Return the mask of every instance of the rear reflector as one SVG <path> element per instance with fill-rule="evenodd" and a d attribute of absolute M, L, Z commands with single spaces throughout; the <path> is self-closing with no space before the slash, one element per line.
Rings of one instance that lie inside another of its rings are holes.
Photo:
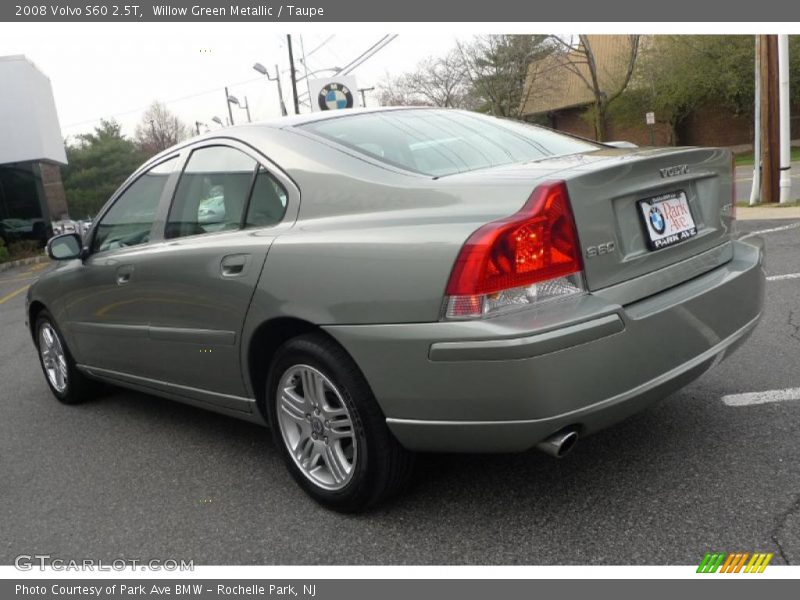
<path fill-rule="evenodd" d="M 543 183 L 536 188 L 520 211 L 508 217 L 491 222 L 474 232 L 461 250 L 453 268 L 446 290 L 447 298 L 445 317 L 458 319 L 473 318 L 583 291 L 582 279 L 579 275 L 582 269 L 580 248 L 565 183 L 561 181 Z"/>

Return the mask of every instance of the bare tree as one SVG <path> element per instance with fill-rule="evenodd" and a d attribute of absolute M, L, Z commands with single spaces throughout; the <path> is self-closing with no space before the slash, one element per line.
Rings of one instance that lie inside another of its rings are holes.
<path fill-rule="evenodd" d="M 593 116 L 595 136 L 598 141 L 604 141 L 606 132 L 606 117 L 609 104 L 622 94 L 631 80 L 639 51 L 640 35 L 627 36 L 628 46 L 623 56 L 619 56 L 610 64 L 601 64 L 598 60 L 598 56 L 592 44 L 592 36 L 580 35 L 567 38 L 555 36 L 551 37 L 561 48 L 561 64 L 577 76 L 593 95 Z"/>
<path fill-rule="evenodd" d="M 425 59 L 419 63 L 414 71 L 389 78 L 380 86 L 380 97 L 382 105 L 423 105 L 443 107 L 468 108 L 470 104 L 466 75 L 459 52 L 454 50 L 442 57 Z"/>
<path fill-rule="evenodd" d="M 541 60 L 552 53 L 557 46 L 548 35 L 484 35 L 476 37 L 472 42 L 458 44 L 458 50 L 474 97 L 480 100 L 480 109 L 493 115 L 517 118 L 521 118 L 530 95 L 544 91 L 530 80 L 529 69 L 530 65 Z"/>
<path fill-rule="evenodd" d="M 417 71 L 406 75 L 406 85 L 414 92 L 435 106 L 450 107 L 464 107 L 467 93 L 465 72 L 459 53 L 452 51 L 443 57 L 426 59 L 419 66 Z"/>
<path fill-rule="evenodd" d="M 409 89 L 405 82 L 406 75 L 392 77 L 387 73 L 384 79 L 378 86 L 378 98 L 381 106 L 434 106 L 431 102 L 425 100 L 413 91 Z"/>
<path fill-rule="evenodd" d="M 191 136 L 191 128 L 180 120 L 177 116 L 170 112 L 164 103 L 155 100 L 145 112 L 135 130 L 135 141 L 138 148 L 150 156 L 154 155 Z"/>

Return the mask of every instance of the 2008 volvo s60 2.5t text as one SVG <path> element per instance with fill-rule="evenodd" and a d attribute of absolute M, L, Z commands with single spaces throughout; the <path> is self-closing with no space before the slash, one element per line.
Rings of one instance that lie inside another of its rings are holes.
<path fill-rule="evenodd" d="M 593 143 L 534 126 L 460 111 L 422 108 L 320 113 L 216 131 L 175 146 L 144 164 L 107 203 L 83 240 L 71 233 L 50 240 L 49 255 L 64 262 L 30 287 L 27 318 L 48 384 L 59 401 L 72 404 L 90 397 L 98 380 L 145 391 L 268 425 L 293 477 L 312 497 L 335 509 L 352 511 L 371 506 L 399 490 L 408 478 L 414 451 L 506 452 L 537 447 L 559 457 L 579 438 L 620 420 L 695 379 L 747 338 L 761 314 L 765 282 L 759 238 L 735 239 L 731 154 L 724 149 L 642 149 Z"/>

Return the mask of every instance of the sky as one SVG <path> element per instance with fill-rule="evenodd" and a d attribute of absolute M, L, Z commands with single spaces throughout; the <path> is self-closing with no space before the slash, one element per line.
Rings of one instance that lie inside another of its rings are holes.
<path fill-rule="evenodd" d="M 125 134 L 132 136 L 145 108 L 155 100 L 161 100 L 186 123 L 194 128 L 196 120 L 202 122 L 201 130 L 218 128 L 212 117 L 227 118 L 224 87 L 241 101 L 246 97 L 253 121 L 280 116 L 276 84 L 251 68 L 256 61 L 273 71 L 276 62 L 282 72 L 284 98 L 290 113 L 292 109 L 286 33 L 293 34 L 295 61 L 302 57 L 301 44 L 305 49 L 309 72 L 344 66 L 390 32 L 373 25 L 363 26 L 363 31 L 337 28 L 336 23 L 324 28 L 305 29 L 303 34 L 279 29 L 271 24 L 256 23 L 180 24 L 175 23 L 137 24 L 43 24 L 2 24 L 0 56 L 22 54 L 29 58 L 50 78 L 63 135 L 72 136 L 92 130 L 102 118 L 115 118 L 121 125 Z M 388 75 L 411 70 L 423 59 L 445 53 L 457 43 L 455 33 L 401 33 L 396 39 L 353 72 L 359 88 L 378 86 Z M 232 105 L 233 117 L 236 124 L 246 122 L 246 112 Z M 367 94 L 367 105 L 376 105 L 377 99 L 374 92 Z M 307 90 L 302 81 L 298 88 L 299 94 Z M 330 75 L 332 71 L 323 71 L 318 76 Z"/>

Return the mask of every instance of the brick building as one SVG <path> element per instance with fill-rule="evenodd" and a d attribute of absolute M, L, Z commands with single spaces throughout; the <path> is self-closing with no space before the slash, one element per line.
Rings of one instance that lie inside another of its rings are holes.
<path fill-rule="evenodd" d="M 589 111 L 594 99 L 588 84 L 588 67 L 580 63 L 580 59 L 552 56 L 530 66 L 529 81 L 523 118 L 543 121 L 552 128 L 588 138 L 594 139 L 594 129 Z M 753 143 L 754 130 L 752 114 L 737 114 L 726 108 L 710 104 L 691 112 L 678 126 L 674 134 L 667 123 L 657 123 L 652 128 L 646 124 L 644 113 L 639 124 L 622 123 L 612 117 L 607 120 L 606 133 L 607 140 L 625 140 L 641 145 L 674 145 L 744 147 Z M 623 79 L 630 54 L 630 35 L 589 35 L 589 39 L 597 65 L 601 89 L 614 89 Z M 793 118 L 792 123 L 792 139 L 800 138 L 800 118 Z M 566 62 L 575 63 L 566 67 Z"/>

